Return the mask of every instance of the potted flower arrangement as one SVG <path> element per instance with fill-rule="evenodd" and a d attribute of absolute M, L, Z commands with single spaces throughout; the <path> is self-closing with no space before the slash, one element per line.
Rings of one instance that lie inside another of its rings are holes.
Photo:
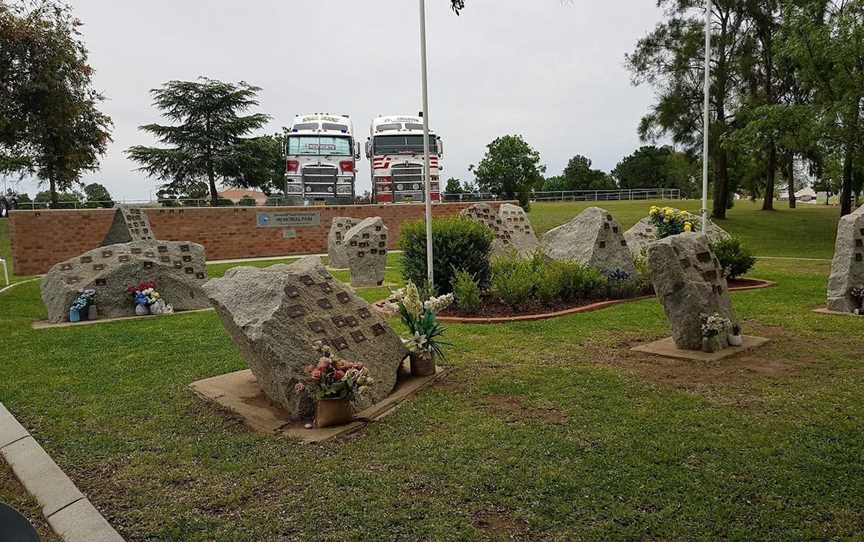
<path fill-rule="evenodd" d="M 95 309 L 94 298 L 95 300 L 96 291 L 92 289 L 85 290 L 82 290 L 70 306 L 69 315 L 69 322 L 77 322 L 88 319 L 90 315 L 90 308 Z"/>
<path fill-rule="evenodd" d="M 736 323 L 731 325 L 731 331 L 727 337 L 727 340 L 730 346 L 743 346 L 743 341 L 742 330 L 739 324 Z"/>
<path fill-rule="evenodd" d="M 724 342 L 721 337 L 721 334 L 728 333 L 728 330 L 731 326 L 731 322 L 727 319 L 716 313 L 712 315 L 702 315 L 702 322 L 701 326 L 702 334 L 702 349 L 704 352 L 711 353 L 717 352 L 723 348 Z"/>
<path fill-rule="evenodd" d="M 127 292 L 132 296 L 135 307 L 135 311 L 136 315 L 161 314 L 174 312 L 170 305 L 166 305 L 165 301 L 161 298 L 161 294 L 157 291 L 155 282 L 149 281 L 145 281 L 136 286 L 131 286 L 127 288 Z"/>
<path fill-rule="evenodd" d="M 304 367 L 307 383 L 298 383 L 295 387 L 295 393 L 309 393 L 315 401 L 315 413 L 314 426 L 320 428 L 351 423 L 353 416 L 352 401 L 358 396 L 363 395 L 374 381 L 368 374 L 368 369 L 361 364 L 350 362 L 335 356 L 330 346 L 317 341 L 315 347 L 320 356 L 318 363 Z"/>
<path fill-rule="evenodd" d="M 857 303 L 858 307 L 853 309 L 853 313 L 856 315 L 864 315 L 864 285 L 860 286 L 854 287 L 850 289 L 850 295 Z"/>
<path fill-rule="evenodd" d="M 391 303 L 395 304 L 403 322 L 408 328 L 412 336 L 407 343 L 411 352 L 411 371 L 413 376 L 429 376 L 436 373 L 435 356 L 445 358 L 442 347 L 450 345 L 438 339 L 445 333 L 445 329 L 437 319 L 437 314 L 452 304 L 454 297 L 452 293 L 437 297 L 430 297 L 425 301 L 421 301 L 421 296 L 419 290 L 415 284 L 409 281 L 405 288 L 396 292 L 391 299 Z"/>
<path fill-rule="evenodd" d="M 698 231 L 700 224 L 698 220 L 688 212 L 670 207 L 666 207 L 660 208 L 656 206 L 652 206 L 649 210 L 649 217 L 651 222 L 657 230 L 657 238 L 660 239 L 686 232 Z"/>

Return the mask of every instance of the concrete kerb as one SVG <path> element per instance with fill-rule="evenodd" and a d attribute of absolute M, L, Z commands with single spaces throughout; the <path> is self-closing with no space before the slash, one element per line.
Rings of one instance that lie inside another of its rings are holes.
<path fill-rule="evenodd" d="M 123 542 L 123 538 L 119 535 L 36 441 L 7 409 L 0 402 L 0 453 L 8 464 L 22 485 L 38 502 L 47 521 L 58 536 L 66 542 Z"/>

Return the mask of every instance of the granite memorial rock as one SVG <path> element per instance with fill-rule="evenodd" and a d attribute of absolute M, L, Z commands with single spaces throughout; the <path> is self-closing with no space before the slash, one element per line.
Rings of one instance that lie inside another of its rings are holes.
<path fill-rule="evenodd" d="M 855 309 L 861 309 L 860 299 L 854 298 L 851 294 L 853 288 L 864 287 L 864 205 L 854 212 L 842 218 L 839 222 L 828 288 L 828 310 L 846 313 L 853 313 Z"/>
<path fill-rule="evenodd" d="M 316 257 L 307 257 L 289 265 L 276 265 L 268 268 L 240 267 L 228 270 L 224 277 L 208 281 L 204 289 L 268 399 L 287 410 L 292 419 L 310 418 L 313 413 L 313 400 L 305 393 L 295 393 L 295 385 L 306 380 L 303 367 L 318 362 L 319 356 L 315 349 L 315 342 L 320 341 L 331 346 L 339 357 L 366 365 L 375 381 L 367 397 L 357 406 L 361 408 L 385 399 L 395 388 L 398 369 L 408 353 L 399 337 L 370 305 L 332 277 Z"/>
<path fill-rule="evenodd" d="M 105 246 L 140 241 L 154 241 L 154 235 L 145 211 L 139 208 L 124 206 L 119 206 L 115 211 L 112 224 L 103 241 L 101 246 Z"/>
<path fill-rule="evenodd" d="M 379 217 L 372 217 L 363 220 L 350 229 L 345 235 L 344 240 L 346 257 L 351 276 L 351 284 L 356 287 L 379 286 L 384 283 L 388 249 L 388 230 L 383 220 Z"/>
<path fill-rule="evenodd" d="M 711 250 L 708 236 L 700 233 L 681 233 L 650 244 L 647 251 L 647 261 L 656 294 L 671 325 L 675 344 L 679 349 L 698 350 L 702 349 L 702 316 L 718 314 L 734 323 L 736 322 L 721 264 Z M 721 334 L 721 347 L 729 346 L 725 334 Z"/>
<path fill-rule="evenodd" d="M 551 230 L 542 237 L 545 256 L 555 260 L 573 260 L 589 266 L 605 274 L 621 271 L 632 277 L 637 273 L 621 228 L 608 211 L 597 207 L 591 207 L 582 212 L 569 222 Z"/>
<path fill-rule="evenodd" d="M 207 277 L 205 250 L 202 245 L 186 242 L 151 241 L 135 241 L 128 243 L 109 245 L 83 253 L 79 256 L 53 266 L 42 280 L 41 289 L 42 299 L 48 310 L 49 321 L 56 323 L 68 320 L 69 307 L 82 290 L 91 289 L 96 290 L 96 304 L 100 318 L 114 318 L 135 315 L 135 307 L 126 289 L 146 281 L 153 281 L 165 301 L 179 311 L 207 308 L 209 303 L 201 288 Z"/>
<path fill-rule="evenodd" d="M 342 269 L 348 268 L 348 261 L 344 243 L 345 234 L 361 221 L 358 219 L 347 217 L 335 217 L 332 221 L 330 230 L 328 236 L 328 253 L 330 260 L 330 267 Z"/>
<path fill-rule="evenodd" d="M 530 257 L 541 247 L 527 213 L 520 206 L 507 203 L 503 203 L 499 209 L 499 217 L 502 223 L 507 229 L 511 238 L 511 247 L 516 250 L 520 256 L 526 257 Z"/>
<path fill-rule="evenodd" d="M 505 256 L 515 249 L 512 244 L 513 234 L 513 230 L 501 218 L 490 205 L 483 203 L 476 203 L 462 210 L 460 216 L 471 219 L 488 227 L 493 232 L 494 236 L 491 251 L 491 256 Z"/>

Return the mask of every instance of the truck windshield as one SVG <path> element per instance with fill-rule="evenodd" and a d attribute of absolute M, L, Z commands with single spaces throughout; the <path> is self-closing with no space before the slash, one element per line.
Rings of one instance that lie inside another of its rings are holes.
<path fill-rule="evenodd" d="M 309 136 L 291 136 L 288 140 L 288 155 L 299 156 L 351 156 L 351 142 L 350 138 Z"/>
<path fill-rule="evenodd" d="M 423 154 L 423 136 L 415 135 L 388 135 L 386 136 L 376 136 L 374 139 L 374 152 L 376 155 L 389 154 Z M 437 153 L 437 140 L 434 136 L 430 135 L 430 151 L 433 155 Z"/>

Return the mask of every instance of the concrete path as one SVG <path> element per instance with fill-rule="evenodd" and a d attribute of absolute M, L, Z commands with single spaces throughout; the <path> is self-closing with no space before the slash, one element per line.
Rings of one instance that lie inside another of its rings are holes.
<path fill-rule="evenodd" d="M 38 443 L 4 406 L 0 402 L 0 452 L 24 487 L 36 500 L 42 508 L 42 512 L 54 532 L 65 542 L 124 542 L 123 538 L 117 533 Z"/>

